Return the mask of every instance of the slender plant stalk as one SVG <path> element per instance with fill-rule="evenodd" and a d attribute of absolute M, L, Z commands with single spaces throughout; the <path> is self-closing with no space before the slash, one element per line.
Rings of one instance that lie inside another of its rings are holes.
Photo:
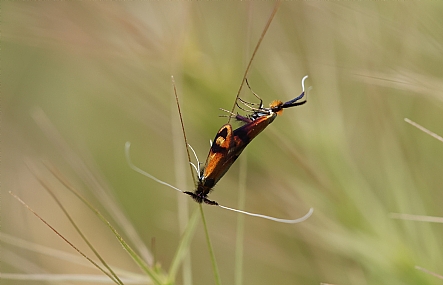
<path fill-rule="evenodd" d="M 77 232 L 100 261 L 109 271 L 110 273 L 113 277 L 112 280 L 118 284 L 123 284 L 123 283 L 111 268 L 105 261 L 90 242 L 89 241 L 83 233 L 69 214 L 65 207 L 63 205 L 55 195 L 48 183 L 48 182 L 42 179 L 39 175 L 34 172 L 34 176 L 36 177 L 39 182 L 51 196 L 63 212 Z M 33 172 L 32 168 L 31 171 Z"/>
<path fill-rule="evenodd" d="M 243 257 L 244 247 L 243 249 L 244 241 L 244 227 L 245 215 L 237 215 L 237 227 L 236 242 L 235 265 L 235 285 L 241 285 L 243 281 Z M 247 152 L 243 152 L 243 154 L 240 158 L 239 183 L 238 208 L 238 209 L 243 210 L 245 206 L 246 187 L 247 167 Z"/>
<path fill-rule="evenodd" d="M 404 118 L 405 121 L 415 127 L 429 135 L 442 142 L 443 142 L 443 138 L 440 136 L 431 131 L 415 122 L 407 118 Z"/>
<path fill-rule="evenodd" d="M 281 3 L 281 2 L 282 1 L 278 0 L 275 3 L 274 8 L 266 24 L 254 50 L 251 57 L 246 69 L 243 77 L 232 108 L 230 113 L 233 113 L 235 109 L 237 100 L 239 98 L 240 94 L 240 93 L 245 82 L 250 68 L 252 64 L 254 58 L 261 44 L 262 40 L 263 40 L 268 29 L 274 17 L 278 10 Z M 228 116 L 228 124 L 230 121 L 232 116 Z"/>
<path fill-rule="evenodd" d="M 169 279 L 174 280 L 178 271 L 179 267 L 183 262 L 188 255 L 189 247 L 193 236 L 195 232 L 198 221 L 199 212 L 198 212 L 197 207 L 189 219 L 187 226 L 181 239 L 180 244 L 173 259 L 169 272 Z"/>
<path fill-rule="evenodd" d="M 194 214 L 190 218 L 189 211 L 188 198 L 181 193 L 177 193 L 177 215 L 180 233 L 182 237 L 178 248 L 169 271 L 169 279 L 175 279 L 176 270 L 180 267 L 177 265 L 182 265 L 182 280 L 183 285 L 193 285 L 191 252 L 189 250 L 189 242 L 185 242 L 192 239 L 195 232 L 197 218 L 199 214 L 197 209 L 194 210 Z M 172 126 L 174 165 L 174 169 L 176 180 L 176 185 L 180 188 L 184 188 L 186 184 L 186 170 L 184 166 L 187 163 L 183 154 L 185 150 L 182 147 L 182 141 L 180 138 L 182 135 L 183 128 L 180 128 L 173 119 L 171 125 Z M 180 114 L 180 108 L 178 107 L 179 112 L 177 115 L 177 109 L 171 108 L 171 115 L 174 119 L 175 116 Z M 176 89 L 174 87 L 175 98 L 174 105 L 178 104 L 178 97 L 176 93 Z M 178 258 L 179 254 L 181 254 L 181 249 L 185 249 L 185 253 L 183 257 Z M 193 227 L 193 229 L 188 235 L 189 228 Z"/>
<path fill-rule="evenodd" d="M 213 269 L 215 280 L 217 285 L 221 285 L 221 281 L 217 265 L 214 252 L 212 247 L 206 222 L 203 210 L 202 204 L 199 204 L 200 211 L 202 219 L 204 229 L 208 247 L 209 252 Z"/>
<path fill-rule="evenodd" d="M 98 218 L 107 225 L 114 234 L 120 243 L 133 259 L 136 264 L 150 277 L 154 284 L 159 285 L 163 284 L 161 276 L 142 259 L 124 240 L 114 227 L 110 223 L 99 211 L 95 208 L 82 196 L 76 191 L 74 187 L 70 185 L 66 178 L 59 173 L 55 168 L 47 164 L 45 165 L 61 183 L 72 193 L 76 196 L 95 213 Z"/>
<path fill-rule="evenodd" d="M 232 108 L 232 112 L 235 110 L 236 103 L 241 91 L 254 58 L 271 23 L 280 6 L 281 2 L 277 0 L 274 6 L 274 8 L 256 45 L 246 69 Z M 238 266 L 240 272 L 237 272 L 237 284 L 241 284 L 242 277 L 241 270 L 242 272 L 243 246 L 243 237 L 244 219 L 243 217 L 239 217 L 237 229 L 238 233 L 237 238 L 237 249 L 236 260 L 238 260 L 236 267 Z M 220 285 L 221 281 L 213 249 L 211 244 L 207 226 L 202 205 L 199 204 L 202 219 L 206 238 L 216 281 Z M 177 94 L 174 78 L 171 76 L 175 96 L 177 104 L 178 111 L 183 132 L 184 140 L 189 162 L 191 162 L 189 150 L 184 125 Z M 242 195 L 240 194 L 239 201 L 240 206 L 244 207 L 244 190 Z M 195 183 L 195 176 L 192 167 L 190 167 L 193 180 Z M 228 124 L 231 118 L 229 115 L 228 120 Z"/>
<path fill-rule="evenodd" d="M 93 193 L 106 208 L 108 212 L 119 225 L 137 248 L 147 262 L 148 263 L 152 264 L 152 257 L 149 251 L 143 242 L 137 234 L 135 229 L 127 218 L 120 209 L 113 197 L 106 191 L 107 187 L 103 187 L 104 182 L 99 180 L 96 175 L 92 173 L 86 163 L 74 152 L 55 126 L 42 110 L 38 108 L 32 113 L 32 117 L 43 132 L 56 148 L 84 183 L 89 186 Z"/>
<path fill-rule="evenodd" d="M 106 271 L 99 265 L 87 256 L 75 246 L 67 239 L 61 234 L 45 220 L 34 211 L 33 209 L 17 196 L 10 191 L 9 193 L 17 200 L 22 204 L 30 211 L 39 219 L 45 224 L 55 233 L 61 238 L 69 245 L 75 250 L 92 264 L 106 275 L 117 284 L 124 284 L 117 282 L 117 281 L 111 274 Z"/>
<path fill-rule="evenodd" d="M 185 147 L 189 163 L 189 165 L 191 173 L 194 183 L 195 183 L 196 179 L 194 173 L 194 171 L 190 163 L 191 162 L 191 158 L 189 150 L 188 143 L 185 130 L 182 114 L 180 106 L 176 88 L 175 81 L 173 76 L 171 76 L 175 98 L 179 116 L 182 129 L 183 137 L 185 145 Z"/>
<path fill-rule="evenodd" d="M 208 246 L 215 279 L 218 285 L 222 284 L 221 283 L 220 277 L 215 257 L 210 240 L 210 239 L 206 222 L 203 209 L 202 204 L 199 204 L 200 211 L 203 223 L 203 225 Z M 176 99 L 178 111 L 183 132 L 184 141 L 188 158 L 189 164 L 191 161 L 188 144 L 181 111 L 177 93 L 175 83 L 173 76 L 171 76 L 174 92 L 175 97 Z M 194 183 L 195 183 L 196 179 L 195 178 L 194 172 L 191 166 L 190 167 L 190 168 Z"/>
<path fill-rule="evenodd" d="M 436 273 L 426 269 L 419 266 L 415 266 L 415 269 L 419 270 L 426 273 L 438 278 L 443 280 L 443 275 L 440 275 Z"/>

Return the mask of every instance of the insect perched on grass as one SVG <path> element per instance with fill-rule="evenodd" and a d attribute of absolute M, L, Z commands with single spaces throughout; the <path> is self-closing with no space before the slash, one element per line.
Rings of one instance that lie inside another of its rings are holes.
<path fill-rule="evenodd" d="M 304 81 L 309 76 L 305 76 L 302 80 L 302 93 L 297 97 L 289 101 L 284 103 L 278 100 L 271 102 L 269 108 L 264 108 L 262 101 L 255 92 L 252 93 L 261 101 L 256 108 L 254 103 L 249 103 L 239 98 L 238 100 L 250 109 L 246 110 L 238 106 L 241 109 L 251 112 L 251 114 L 244 116 L 222 109 L 230 114 L 229 117 L 233 118 L 246 124 L 234 130 L 229 123 L 222 126 L 216 135 L 212 143 L 205 165 L 200 170 L 200 162 L 194 167 L 198 174 L 198 181 L 196 190 L 194 192 L 186 191 L 184 193 L 190 195 L 196 202 L 201 203 L 203 202 L 210 205 L 218 205 L 218 203 L 207 198 L 207 196 L 216 184 L 225 174 L 240 155 L 247 145 L 271 123 L 272 123 L 277 116 L 283 112 L 283 109 L 301 105 L 307 102 L 306 100 L 298 101 L 305 98 Z"/>
<path fill-rule="evenodd" d="M 313 212 L 312 207 L 306 215 L 298 219 L 281 219 L 231 208 L 221 205 L 217 202 L 208 199 L 207 196 L 216 184 L 224 175 L 236 160 L 247 145 L 271 123 L 272 123 L 277 116 L 283 112 L 283 109 L 301 105 L 306 103 L 306 99 L 302 101 L 298 101 L 305 98 L 305 91 L 304 82 L 307 76 L 302 79 L 302 93 L 297 97 L 287 102 L 278 101 L 273 101 L 268 108 L 263 107 L 262 100 L 254 93 L 255 96 L 260 99 L 260 104 L 249 103 L 239 98 L 237 100 L 246 106 L 248 110 L 242 109 L 251 113 L 251 114 L 244 116 L 222 109 L 230 114 L 228 116 L 246 124 L 238 128 L 233 130 L 232 126 L 228 123 L 222 126 L 216 135 L 212 143 L 205 165 L 201 168 L 197 158 L 197 166 L 191 163 L 197 172 L 198 176 L 198 180 L 195 192 L 182 190 L 161 180 L 142 170 L 132 163 L 129 156 L 130 142 L 126 142 L 126 156 L 129 166 L 134 170 L 160 183 L 190 196 L 198 203 L 204 203 L 221 207 L 221 208 L 249 215 L 263 218 L 285 223 L 297 223 L 306 220 Z M 188 145 L 196 157 L 195 151 Z M 253 106 L 258 105 L 258 107 Z"/>
<path fill-rule="evenodd" d="M 228 123 L 222 126 L 211 143 L 211 147 L 204 166 L 200 169 L 201 163 L 197 160 L 197 165 L 193 164 L 189 161 L 197 172 L 198 179 L 195 191 L 184 191 L 157 178 L 137 167 L 131 162 L 129 153 L 130 147 L 129 141 L 125 144 L 127 162 L 132 169 L 154 180 L 159 183 L 191 196 L 196 202 L 214 205 L 229 210 L 249 215 L 284 223 L 297 223 L 305 220 L 313 213 L 312 207 L 306 215 L 298 219 L 281 219 L 231 208 L 221 205 L 217 202 L 208 199 L 208 195 L 216 184 L 224 175 L 236 160 L 248 144 L 270 124 L 275 119 L 277 115 L 282 113 L 283 109 L 304 104 L 306 100 L 300 101 L 305 95 L 304 82 L 307 76 L 302 79 L 302 93 L 297 97 L 287 102 L 277 101 L 273 101 L 268 108 L 263 107 L 262 101 L 255 92 L 251 92 L 260 100 L 259 104 L 249 103 L 241 99 L 239 95 L 245 82 L 249 85 L 246 79 L 249 69 L 261 43 L 280 5 L 280 1 L 277 1 L 254 50 L 247 66 L 238 91 L 231 111 L 228 111 Z M 175 85 L 173 84 L 180 118 L 187 152 L 190 161 L 189 148 L 193 153 L 197 157 L 196 153 L 188 143 L 186 137 Z M 239 121 L 244 123 L 244 125 L 234 130 L 229 123 L 232 117 Z M 233 113 L 236 106 L 251 114 L 244 116 Z M 239 102 L 246 106 L 247 109 L 240 107 Z"/>

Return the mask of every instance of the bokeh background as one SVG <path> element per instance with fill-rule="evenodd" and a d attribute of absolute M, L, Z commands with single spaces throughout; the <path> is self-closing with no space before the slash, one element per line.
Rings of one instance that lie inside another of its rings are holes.
<path fill-rule="evenodd" d="M 51 163 L 141 251 L 151 263 L 154 259 L 166 272 L 174 257 L 187 216 L 197 208 L 190 199 L 131 170 L 125 161 L 124 143 L 131 140 L 131 155 L 136 165 L 163 180 L 188 190 L 193 188 L 184 147 L 171 80 L 174 75 L 188 139 L 202 162 L 206 157 L 210 141 L 226 119 L 218 108 L 231 109 L 248 60 L 273 8 L 272 2 L 112 2 L 84 1 L 52 2 L 1 2 L 1 121 L 1 228 L 2 236 L 1 273 L 44 273 L 47 279 L 54 274 L 100 274 L 98 270 L 35 251 L 38 245 L 73 253 L 72 249 L 7 192 L 13 191 L 74 244 L 92 256 L 57 205 L 36 179 L 36 175 L 45 179 L 78 224 L 110 264 L 135 273 L 140 272 L 107 228 L 43 167 L 42 160 Z M 290 100 L 301 93 L 301 77 L 308 74 L 307 86 L 313 86 L 306 105 L 288 110 L 248 146 L 242 157 L 216 186 L 211 198 L 225 205 L 235 207 L 238 203 L 240 163 L 245 164 L 246 210 L 281 217 L 300 217 L 314 206 L 314 215 L 303 224 L 287 225 L 248 217 L 244 218 L 243 284 L 441 284 L 441 280 L 414 268 L 419 266 L 443 275 L 443 228 L 442 224 L 392 219 L 391 212 L 443 217 L 442 170 L 443 144 L 404 122 L 405 116 L 439 134 L 443 134 L 443 19 L 443 4 L 438 1 L 410 2 L 372 2 L 283 2 L 270 27 L 252 65 L 248 78 L 253 89 L 266 103 L 275 99 Z M 204 209 L 223 284 L 234 284 L 236 263 L 237 214 L 206 205 Z M 176 276 L 175 284 L 215 284 L 201 222 L 193 238 L 186 264 L 188 274 Z M 2 284 L 34 284 L 38 281 L 6 280 Z M 255 97 L 244 87 L 242 97 L 250 102 Z M 33 243 L 30 251 L 21 240 Z"/>

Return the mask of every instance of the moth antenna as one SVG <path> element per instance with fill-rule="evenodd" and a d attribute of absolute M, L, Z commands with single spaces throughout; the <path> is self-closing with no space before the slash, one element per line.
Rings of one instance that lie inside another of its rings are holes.
<path fill-rule="evenodd" d="M 224 209 L 240 213 L 247 215 L 266 219 L 282 223 L 294 224 L 302 222 L 308 219 L 312 214 L 314 210 L 313 208 L 310 208 L 308 212 L 303 216 L 297 219 L 282 219 L 269 216 L 260 214 L 253 213 L 237 209 L 227 207 L 219 204 L 218 206 Z"/>
<path fill-rule="evenodd" d="M 155 181 L 159 183 L 169 187 L 177 191 L 184 193 L 185 191 L 182 190 L 157 178 L 143 170 L 139 168 L 133 164 L 130 158 L 130 147 L 131 143 L 129 141 L 125 143 L 125 155 L 127 162 L 131 169 Z"/>
<path fill-rule="evenodd" d="M 309 91 L 312 89 L 312 86 L 308 87 L 308 88 L 305 92 L 305 87 L 304 82 L 308 77 L 307 75 L 302 78 L 302 84 L 301 82 L 302 88 L 302 93 L 297 97 L 287 102 L 286 102 L 282 105 L 275 107 L 276 111 L 278 111 L 284 108 L 294 107 L 295 106 L 299 106 L 307 102 L 307 99 Z M 303 98 L 304 96 L 304 100 L 300 102 L 297 101 Z"/>
<path fill-rule="evenodd" d="M 308 75 L 307 75 L 303 77 L 302 80 L 302 91 L 305 92 L 305 88 L 304 83 L 305 81 L 308 77 Z M 308 91 L 310 87 L 311 88 L 310 86 L 308 89 Z"/>
<path fill-rule="evenodd" d="M 312 214 L 315 209 L 311 208 L 310 209 L 307 214 L 300 218 L 291 220 L 292 219 L 282 219 L 265 215 L 253 213 L 232 208 L 228 207 L 218 204 L 220 208 L 236 212 L 247 215 L 270 220 L 282 223 L 286 223 L 293 224 L 302 222 L 309 218 Z M 176 187 L 157 178 L 143 170 L 139 168 L 133 164 L 130 158 L 130 147 L 131 143 L 129 141 L 125 143 L 125 155 L 127 162 L 131 169 L 155 181 L 160 184 L 167 186 L 173 189 L 182 193 L 186 192 Z M 197 167 L 191 163 L 195 168 Z"/>

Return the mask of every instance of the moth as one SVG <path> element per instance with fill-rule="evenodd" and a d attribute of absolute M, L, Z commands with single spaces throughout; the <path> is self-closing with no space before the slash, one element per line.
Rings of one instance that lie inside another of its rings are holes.
<path fill-rule="evenodd" d="M 218 205 L 218 203 L 207 198 L 208 195 L 216 184 L 225 174 L 240 155 L 247 145 L 269 125 L 273 122 L 278 115 L 282 114 L 283 109 L 298 106 L 305 104 L 307 100 L 299 101 L 305 97 L 304 82 L 308 75 L 302 79 L 302 84 L 303 92 L 297 97 L 284 103 L 279 100 L 272 101 L 268 108 L 263 107 L 262 101 L 258 95 L 253 92 L 256 97 L 260 99 L 259 107 L 255 108 L 253 103 L 249 103 L 239 98 L 240 102 L 247 106 L 252 114 L 245 116 L 234 114 L 226 110 L 221 109 L 231 114 L 229 116 L 245 124 L 238 128 L 233 130 L 232 125 L 228 124 L 223 125 L 217 133 L 210 148 L 205 164 L 203 168 L 195 167 L 198 173 L 198 180 L 195 192 L 185 191 L 184 193 L 189 195 L 198 203 L 205 203 L 211 205 Z M 242 108 L 238 105 L 241 109 L 246 110 Z"/>
<path fill-rule="evenodd" d="M 305 104 L 307 100 L 299 101 L 305 97 L 304 81 L 308 76 L 303 77 L 302 84 L 303 92 L 297 97 L 284 103 L 281 101 L 272 101 L 268 108 L 263 106 L 262 101 L 258 95 L 252 92 L 260 101 L 260 103 L 249 103 L 241 99 L 239 95 L 245 82 L 249 85 L 246 79 L 253 60 L 268 29 L 281 3 L 280 1 L 276 1 L 272 12 L 256 45 L 245 71 L 235 99 L 233 107 L 231 111 L 223 110 L 229 113 L 228 123 L 222 126 L 211 143 L 210 150 L 204 165 L 200 168 L 201 165 L 198 160 L 196 165 L 190 162 L 197 172 L 198 180 L 194 191 L 185 191 L 157 178 L 134 165 L 131 160 L 129 155 L 130 147 L 130 142 L 126 142 L 125 147 L 125 154 L 128 165 L 135 171 L 161 184 L 180 192 L 191 196 L 194 200 L 200 204 L 204 203 L 217 206 L 224 209 L 252 216 L 266 219 L 282 223 L 288 223 L 293 224 L 301 222 L 305 220 L 311 216 L 313 212 L 313 207 L 303 217 L 296 219 L 282 219 L 270 216 L 245 211 L 224 206 L 212 200 L 208 199 L 208 195 L 216 184 L 222 178 L 237 159 L 248 144 L 282 113 L 283 109 Z M 184 136 L 184 142 L 187 147 L 188 159 L 189 157 L 189 149 L 197 156 L 195 152 L 187 142 L 177 94 L 173 76 L 171 76 Z M 243 125 L 235 129 L 229 123 L 232 117 L 243 124 Z M 245 116 L 233 113 L 236 106 L 243 110 L 250 113 Z M 242 108 L 239 103 L 245 105 L 247 109 Z"/>

